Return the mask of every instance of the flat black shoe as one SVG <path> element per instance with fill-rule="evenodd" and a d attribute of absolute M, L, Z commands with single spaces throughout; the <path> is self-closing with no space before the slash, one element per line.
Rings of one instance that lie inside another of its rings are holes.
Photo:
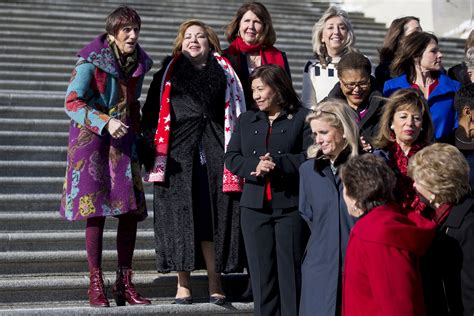
<path fill-rule="evenodd" d="M 209 297 L 209 301 L 211 304 L 220 305 L 224 305 L 226 302 L 226 296 L 216 295 L 214 295 Z"/>
<path fill-rule="evenodd" d="M 247 287 L 245 291 L 241 295 L 239 300 L 242 302 L 252 302 L 253 300 L 253 293 L 252 288 L 250 284 L 250 280 L 249 278 L 249 282 Z"/>
<path fill-rule="evenodd" d="M 184 305 L 189 305 L 193 303 L 193 299 L 192 296 L 188 296 L 188 297 L 179 298 L 175 298 L 174 301 L 175 304 Z"/>

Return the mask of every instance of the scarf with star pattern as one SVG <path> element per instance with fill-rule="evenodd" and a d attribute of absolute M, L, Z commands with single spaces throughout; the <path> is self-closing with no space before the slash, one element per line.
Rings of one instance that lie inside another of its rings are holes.
<path fill-rule="evenodd" d="M 165 182 L 166 167 L 169 145 L 171 115 L 170 117 L 171 109 L 170 97 L 171 91 L 171 76 L 173 68 L 180 55 L 176 55 L 171 61 L 165 70 L 160 90 L 161 101 L 161 105 L 157 127 L 154 139 L 155 149 L 155 161 L 152 170 L 145 175 L 144 181 L 149 182 Z M 235 72 L 227 59 L 214 52 L 214 56 L 226 75 L 227 85 L 225 96 L 224 129 L 224 152 L 226 151 L 230 138 L 235 126 L 238 117 L 246 108 L 244 95 L 241 83 Z M 233 174 L 223 166 L 224 170 L 223 175 L 223 192 L 241 192 L 243 187 L 243 179 Z"/>

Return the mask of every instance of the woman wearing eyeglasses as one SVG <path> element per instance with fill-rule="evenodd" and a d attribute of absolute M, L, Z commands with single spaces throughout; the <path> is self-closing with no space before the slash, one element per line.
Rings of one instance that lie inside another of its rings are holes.
<path fill-rule="evenodd" d="M 330 92 L 328 98 L 334 98 L 346 101 L 349 106 L 355 114 L 355 119 L 358 126 L 362 142 L 365 149 L 371 149 L 370 144 L 377 131 L 384 102 L 381 92 L 379 91 L 374 78 L 370 75 L 371 71 L 371 64 L 368 58 L 361 54 L 356 52 L 350 52 L 342 57 L 337 66 L 339 81 Z"/>

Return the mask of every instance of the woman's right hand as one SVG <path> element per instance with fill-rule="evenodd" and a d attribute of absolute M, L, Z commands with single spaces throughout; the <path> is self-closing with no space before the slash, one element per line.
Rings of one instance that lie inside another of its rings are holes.
<path fill-rule="evenodd" d="M 260 176 L 264 176 L 274 169 L 276 164 L 274 163 L 272 158 L 270 155 L 270 153 L 266 153 L 264 156 L 260 156 L 260 161 L 257 166 L 255 171 L 251 172 L 251 175 L 254 176 L 258 177 Z"/>
<path fill-rule="evenodd" d="M 116 118 L 111 118 L 105 127 L 109 133 L 113 138 L 118 139 L 124 136 L 128 131 L 129 126 L 126 125 L 119 120 L 115 119 Z"/>

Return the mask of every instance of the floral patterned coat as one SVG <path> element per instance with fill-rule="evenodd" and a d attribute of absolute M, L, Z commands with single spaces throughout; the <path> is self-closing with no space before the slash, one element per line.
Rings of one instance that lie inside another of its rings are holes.
<path fill-rule="evenodd" d="M 152 61 L 141 48 L 137 45 L 138 54 L 137 65 L 127 78 L 122 72 L 106 39 L 106 34 L 102 34 L 81 50 L 67 90 L 65 105 L 65 111 L 71 119 L 69 137 L 66 174 L 61 201 L 60 214 L 67 220 L 82 220 L 90 217 L 119 215 L 127 213 L 135 213 L 142 221 L 147 215 L 146 204 L 137 153 L 137 137 L 140 132 L 140 107 L 139 98 L 145 73 L 151 69 Z M 117 118 L 129 127 L 127 134 L 119 139 L 112 138 L 105 128 L 109 118 Z"/>

